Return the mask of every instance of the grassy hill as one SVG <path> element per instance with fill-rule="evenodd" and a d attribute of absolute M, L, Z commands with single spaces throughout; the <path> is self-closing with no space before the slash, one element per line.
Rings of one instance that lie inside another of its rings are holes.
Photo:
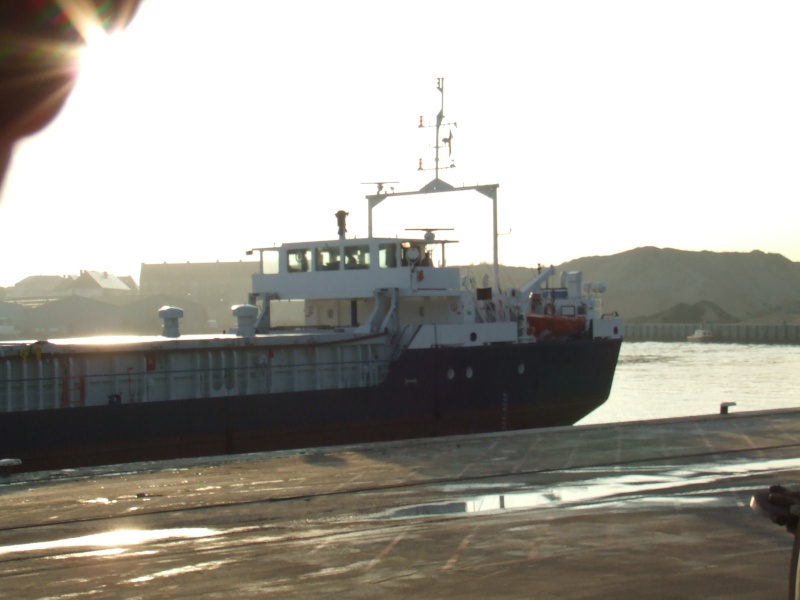
<path fill-rule="evenodd" d="M 696 252 L 645 247 L 605 257 L 590 257 L 573 260 L 560 266 L 560 270 L 583 270 L 587 280 L 602 280 L 609 286 L 604 298 L 604 310 L 615 310 L 629 319 L 652 316 L 671 309 L 680 304 L 693 305 L 702 302 L 710 302 L 739 321 L 771 323 L 800 323 L 800 266 L 781 255 L 761 252 L 737 253 Z"/>
<path fill-rule="evenodd" d="M 800 324 L 800 266 L 781 255 L 754 251 L 748 253 L 728 252 L 693 252 L 667 248 L 643 247 L 612 255 L 579 258 L 556 266 L 557 272 L 577 270 L 583 271 L 584 281 L 604 281 L 608 289 L 603 298 L 604 312 L 616 311 L 627 320 L 655 322 L 699 315 L 703 316 L 685 321 L 729 322 L 734 321 L 769 324 Z M 518 287 L 535 276 L 535 269 L 515 267 L 503 267 L 500 274 L 501 286 Z M 491 273 L 490 265 L 475 265 L 462 268 L 462 273 Z"/>

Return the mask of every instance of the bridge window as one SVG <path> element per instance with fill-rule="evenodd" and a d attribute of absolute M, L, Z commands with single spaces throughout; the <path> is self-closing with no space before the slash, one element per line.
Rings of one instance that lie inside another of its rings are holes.
<path fill-rule="evenodd" d="M 354 245 L 344 247 L 345 263 L 345 269 L 364 269 L 368 268 L 370 263 L 369 256 L 369 245 Z"/>
<path fill-rule="evenodd" d="M 305 272 L 309 271 L 310 259 L 310 249 L 294 249 L 289 251 L 287 255 L 288 267 L 288 272 Z"/>
<path fill-rule="evenodd" d="M 379 249 L 379 268 L 393 268 L 397 267 L 397 245 L 393 243 L 389 243 L 387 244 L 380 244 Z"/>
<path fill-rule="evenodd" d="M 278 274 L 279 270 L 278 265 L 279 265 L 277 252 L 262 252 L 261 261 L 261 273 L 266 274 Z"/>
<path fill-rule="evenodd" d="M 320 271 L 338 270 L 340 267 L 340 253 L 338 247 L 330 247 L 326 248 L 319 248 L 316 250 L 315 265 L 315 270 Z"/>

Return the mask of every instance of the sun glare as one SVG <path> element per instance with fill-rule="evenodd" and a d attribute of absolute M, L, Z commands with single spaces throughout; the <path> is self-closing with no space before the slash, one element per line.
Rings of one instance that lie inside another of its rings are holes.
<path fill-rule="evenodd" d="M 81 52 L 79 59 L 77 85 L 73 95 L 83 98 L 90 104 L 96 104 L 106 98 L 108 93 L 116 93 L 117 89 L 125 79 L 131 65 L 132 49 L 125 32 L 109 33 L 98 26 L 86 32 L 87 36 L 86 43 Z"/>
<path fill-rule="evenodd" d="M 120 34 L 110 34 L 106 32 L 100 27 L 90 29 L 86 33 L 86 42 L 80 53 L 80 78 L 85 74 L 92 75 L 98 72 L 106 71 L 112 69 L 115 59 L 115 55 L 119 55 Z"/>
<path fill-rule="evenodd" d="M 87 50 L 91 53 L 92 49 L 96 50 L 101 45 L 107 42 L 110 36 L 100 25 L 95 25 L 87 29 L 84 34 L 85 36 L 85 42 Z"/>

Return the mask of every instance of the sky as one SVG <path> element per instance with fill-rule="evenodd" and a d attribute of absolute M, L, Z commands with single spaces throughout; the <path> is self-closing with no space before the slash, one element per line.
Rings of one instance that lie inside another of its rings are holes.
<path fill-rule="evenodd" d="M 765 251 L 800 262 L 800 35 L 800 2 L 719 0 L 522 2 L 436 1 L 371 2 L 365 1 L 145 0 L 127 32 L 92 46 L 85 55 L 79 82 L 62 113 L 42 132 L 17 145 L 0 197 L 0 286 L 10 286 L 30 275 L 67 275 L 90 269 L 138 279 L 141 263 L 249 260 L 245 250 L 288 242 L 337 238 L 335 211 L 348 211 L 348 236 L 366 236 L 368 182 L 391 181 L 397 191 L 418 189 L 431 179 L 434 159 L 435 129 L 417 127 L 434 123 L 442 99 L 435 82 L 444 77 L 445 135 L 453 134 L 452 156 L 442 149 L 442 164 L 456 163 L 439 176 L 454 186 L 499 183 L 498 242 L 500 263 L 521 266 L 556 264 L 586 256 L 610 255 L 645 246 L 717 251 Z M 375 236 L 404 236 L 404 228 L 454 228 L 437 234 L 460 243 L 447 246 L 449 265 L 492 260 L 491 201 L 473 192 L 386 201 L 374 210 Z"/>

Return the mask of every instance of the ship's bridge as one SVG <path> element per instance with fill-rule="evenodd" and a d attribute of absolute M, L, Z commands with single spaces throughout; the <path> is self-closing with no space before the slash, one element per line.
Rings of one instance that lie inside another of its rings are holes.
<path fill-rule="evenodd" d="M 460 288 L 459 268 L 445 266 L 444 252 L 445 244 L 455 242 L 448 240 L 434 240 L 427 235 L 425 239 L 401 238 L 381 238 L 341 239 L 324 241 L 289 243 L 273 248 L 256 248 L 261 255 L 261 271 L 253 276 L 253 293 L 284 300 L 345 299 L 372 298 L 377 289 L 397 289 L 400 296 L 441 296 L 458 295 Z"/>

